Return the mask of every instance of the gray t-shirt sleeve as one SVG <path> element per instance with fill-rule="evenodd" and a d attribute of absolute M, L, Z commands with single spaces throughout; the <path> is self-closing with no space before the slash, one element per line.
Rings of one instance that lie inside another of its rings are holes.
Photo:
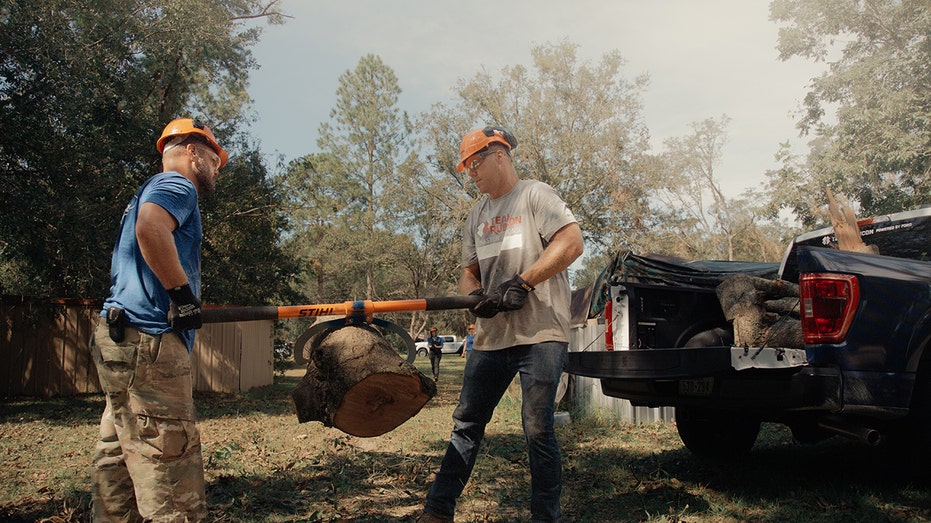
<path fill-rule="evenodd" d="M 536 183 L 531 186 L 529 197 L 530 205 L 538 227 L 538 232 L 543 240 L 548 243 L 557 232 L 567 225 L 578 222 L 568 206 L 551 186 L 543 183 Z"/>

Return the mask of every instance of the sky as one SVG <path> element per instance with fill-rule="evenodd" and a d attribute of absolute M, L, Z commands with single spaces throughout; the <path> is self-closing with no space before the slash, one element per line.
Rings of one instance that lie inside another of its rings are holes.
<path fill-rule="evenodd" d="M 646 73 L 651 81 L 643 93 L 643 115 L 655 153 L 661 151 L 664 139 L 691 134 L 690 124 L 727 115 L 729 138 L 716 172 L 727 197 L 736 197 L 747 188 L 758 188 L 767 170 L 778 167 L 773 158 L 780 143 L 790 141 L 798 152 L 806 150 L 795 126 L 801 102 L 811 81 L 825 66 L 798 59 L 780 62 L 776 49 L 778 26 L 769 19 L 769 0 L 503 0 L 496 2 L 451 2 L 447 0 L 281 0 L 281 10 L 291 17 L 284 25 L 267 26 L 252 53 L 260 68 L 251 74 L 249 91 L 257 119 L 250 129 L 270 159 L 281 155 L 286 162 L 315 151 L 319 125 L 330 120 L 340 75 L 354 69 L 363 55 L 376 54 L 394 71 L 402 91 L 397 107 L 413 116 L 426 111 L 435 103 L 454 101 L 453 86 L 483 70 L 496 78 L 504 67 L 519 65 L 532 68 L 531 47 L 567 41 L 578 46 L 578 59 L 595 64 L 609 51 L 617 50 L 628 61 L 621 73 L 627 80 Z"/>

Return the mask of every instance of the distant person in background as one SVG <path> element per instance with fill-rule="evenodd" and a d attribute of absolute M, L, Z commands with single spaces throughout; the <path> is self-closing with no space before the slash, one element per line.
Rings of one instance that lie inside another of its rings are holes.
<path fill-rule="evenodd" d="M 162 172 L 148 179 L 138 190 L 123 213 L 111 261 L 111 287 L 91 342 L 91 352 L 106 400 L 93 462 L 92 479 L 93 522 L 181 521 L 198 523 L 207 517 L 202 451 L 192 394 L 193 383 L 190 357 L 196 330 L 201 327 L 201 253 L 202 231 L 198 197 L 213 191 L 220 169 L 229 159 L 209 128 L 195 120 L 183 118 L 169 122 L 155 146 L 162 155 Z"/>
<path fill-rule="evenodd" d="M 468 354 L 468 353 L 472 351 L 475 338 L 475 324 L 470 324 L 468 328 L 468 333 L 467 333 L 461 357 L 465 358 Z"/>
<path fill-rule="evenodd" d="M 431 327 L 429 331 L 430 335 L 427 340 L 429 356 L 433 375 L 434 382 L 438 381 L 440 369 L 440 363 L 442 356 L 442 350 L 444 343 L 442 338 L 437 335 L 437 327 Z"/>

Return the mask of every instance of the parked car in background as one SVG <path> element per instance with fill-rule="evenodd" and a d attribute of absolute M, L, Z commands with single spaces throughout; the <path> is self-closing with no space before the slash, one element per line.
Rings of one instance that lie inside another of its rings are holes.
<path fill-rule="evenodd" d="M 417 356 L 426 356 L 428 352 L 428 345 L 426 341 L 418 337 L 415 342 L 415 351 Z"/>
<path fill-rule="evenodd" d="M 457 354 L 461 352 L 463 344 L 456 335 L 440 335 L 444 342 L 442 353 L 447 354 L 451 354 L 453 353 Z M 424 356 L 428 355 L 428 345 L 426 341 L 415 341 L 415 348 L 417 356 Z"/>
<path fill-rule="evenodd" d="M 442 350 L 444 354 L 458 353 L 461 351 L 462 345 L 461 341 L 454 335 L 441 335 L 444 341 L 444 344 Z"/>

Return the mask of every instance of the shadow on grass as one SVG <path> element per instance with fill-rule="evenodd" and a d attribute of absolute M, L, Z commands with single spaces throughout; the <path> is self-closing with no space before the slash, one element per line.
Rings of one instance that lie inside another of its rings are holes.
<path fill-rule="evenodd" d="M 208 503 L 215 516 L 222 514 L 224 521 L 325 521 L 358 522 L 413 521 L 421 510 L 434 473 L 439 467 L 441 455 L 433 454 L 367 451 L 341 446 L 338 439 L 334 447 L 340 450 L 297 463 L 292 467 L 269 476 L 247 475 L 225 475 L 208 484 Z M 522 434 L 493 434 L 486 438 L 480 458 L 457 512 L 457 519 L 464 521 L 500 522 L 529 521 L 529 481 L 527 477 L 526 452 Z M 445 449 L 446 440 L 435 443 Z"/>
<path fill-rule="evenodd" d="M 858 521 L 929 521 L 931 517 L 931 495 L 927 473 L 905 473 L 902 461 L 879 458 L 891 456 L 847 440 L 835 438 L 814 445 L 797 445 L 789 439 L 777 444 L 759 447 L 746 456 L 729 460 L 714 460 L 695 456 L 683 447 L 655 452 L 635 452 L 607 447 L 594 453 L 573 441 L 563 445 L 565 470 L 564 511 L 572 521 L 640 521 L 661 518 L 674 521 L 691 521 L 695 518 L 707 518 L 717 521 L 811 522 Z M 908 459 L 907 454 L 894 459 Z"/>
<path fill-rule="evenodd" d="M 857 464 L 861 449 L 844 441 L 835 441 L 812 448 L 788 446 L 760 449 L 744 459 L 723 463 L 696 458 L 683 448 L 647 453 L 613 447 L 592 451 L 588 443 L 563 442 L 564 462 L 563 510 L 566 520 L 575 522 L 680 521 L 712 520 L 731 521 L 926 521 L 931 498 L 926 488 L 906 477 L 888 483 L 871 465 Z M 337 521 L 360 522 L 412 521 L 422 506 L 432 475 L 438 468 L 441 455 L 364 451 L 347 446 L 335 452 L 315 457 L 269 476 L 223 476 L 208 486 L 211 508 L 232 521 Z M 529 521 L 530 487 L 526 448 L 522 433 L 489 434 L 484 441 L 475 469 L 457 508 L 458 521 L 502 522 Z M 446 442 L 437 440 L 434 445 L 444 449 Z"/>
<path fill-rule="evenodd" d="M 0 521 L 7 523 L 27 523 L 44 522 L 67 523 L 82 523 L 91 521 L 90 504 L 90 493 L 86 491 L 72 491 L 64 499 L 50 495 L 42 498 L 31 498 L 20 500 L 14 504 L 0 505 Z"/>
<path fill-rule="evenodd" d="M 575 522 L 694 521 L 832 522 L 837 521 L 931 521 L 931 483 L 926 475 L 904 472 L 909 453 L 879 452 L 838 437 L 815 445 L 796 445 L 786 430 L 765 425 L 760 442 L 748 456 L 723 462 L 696 457 L 683 448 L 668 424 L 646 429 L 615 423 L 580 421 L 556 428 L 564 457 L 563 509 L 566 520 Z M 227 473 L 213 478 L 206 487 L 211 521 L 332 521 L 361 522 L 410 521 L 420 511 L 433 474 L 439 467 L 461 384 L 462 362 L 443 360 L 438 394 L 428 406 L 442 410 L 443 429 L 432 430 L 426 451 L 397 451 L 354 443 L 350 437 L 339 435 L 293 462 L 260 472 Z M 489 430 L 470 481 L 458 506 L 457 520 L 490 523 L 529 520 L 530 483 L 525 442 L 520 429 L 518 400 L 509 400 L 499 410 L 501 424 Z M 241 394 L 194 394 L 201 419 L 249 414 L 293 415 L 290 394 L 303 375 L 302 371 L 276 377 L 274 384 Z M 40 420 L 65 425 L 97 423 L 104 404 L 101 395 L 65 399 L 0 401 L 0 419 L 17 423 Z M 78 489 L 68 492 L 41 492 L 0 507 L 0 521 L 37 521 L 54 516 L 65 522 L 87 521 L 88 492 Z"/>
<path fill-rule="evenodd" d="M 615 447 L 596 451 L 565 441 L 563 511 L 568 522 L 698 521 L 830 522 L 839 521 L 928 521 L 931 497 L 926 484 L 909 477 L 890 477 L 888 464 L 875 464 L 858 446 L 844 441 L 832 441 L 808 447 L 788 445 L 758 449 L 743 459 L 723 462 L 698 459 L 682 448 L 649 454 Z M 237 522 L 287 521 L 410 522 L 418 514 L 440 457 L 436 455 L 361 450 L 338 439 L 328 451 L 269 474 L 223 475 L 206 485 L 211 520 Z M 499 523 L 529 520 L 529 482 L 525 444 L 521 434 L 489 434 L 457 511 L 457 520 Z M 88 521 L 89 493 L 77 491 L 64 499 L 31 499 L 0 508 L 0 520 L 14 522 L 39 521 L 56 515 L 63 522 Z"/>
<path fill-rule="evenodd" d="M 198 392 L 194 392 L 194 401 L 200 419 L 208 419 L 233 415 L 257 414 L 278 415 L 294 415 L 294 408 L 291 397 L 291 393 L 301 380 L 303 373 L 299 376 L 291 375 L 275 376 L 273 384 L 255 388 L 249 391 L 233 394 Z"/>
<path fill-rule="evenodd" d="M 57 425 L 73 426 L 87 424 L 98 425 L 105 405 L 103 393 L 79 396 L 52 398 L 8 398 L 0 399 L 0 421 L 13 422 L 24 422 L 41 421 Z M 237 414 L 259 413 L 273 415 L 293 414 L 294 410 L 290 394 L 302 378 L 293 376 L 276 376 L 272 385 L 256 388 L 246 392 L 234 394 L 194 392 L 194 402 L 200 419 Z"/>
<path fill-rule="evenodd" d="M 11 423 L 18 422 L 25 423 L 39 421 L 69 426 L 85 424 L 99 424 L 104 405 L 104 400 L 101 394 L 71 397 L 49 398 L 12 398 L 0 399 L 0 420 Z"/>

